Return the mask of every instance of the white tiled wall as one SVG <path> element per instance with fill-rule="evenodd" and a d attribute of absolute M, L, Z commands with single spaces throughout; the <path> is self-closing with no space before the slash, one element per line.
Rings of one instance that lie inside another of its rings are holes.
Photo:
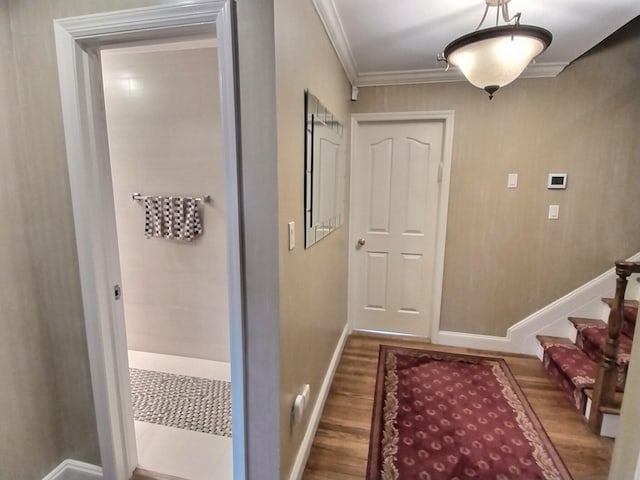
<path fill-rule="evenodd" d="M 102 58 L 107 119 L 128 341 L 130 349 L 224 361 L 229 361 L 229 346 L 222 148 L 216 48 L 213 44 L 204 45 L 200 42 L 175 44 L 171 46 L 105 50 Z M 201 207 L 204 235 L 191 242 L 144 238 L 144 215 L 142 202 L 131 201 L 132 192 L 153 195 L 180 194 L 194 196 L 211 195 L 212 202 Z"/>

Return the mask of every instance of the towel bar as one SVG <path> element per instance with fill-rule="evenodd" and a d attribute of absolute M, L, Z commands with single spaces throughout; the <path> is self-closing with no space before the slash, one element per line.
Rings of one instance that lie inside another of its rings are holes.
<path fill-rule="evenodd" d="M 204 203 L 208 203 L 212 200 L 211 199 L 210 195 L 205 195 L 201 197 L 184 197 L 187 198 L 193 198 L 197 201 L 199 201 Z M 148 198 L 148 196 L 147 195 L 143 195 L 139 193 L 133 193 L 131 198 L 135 201 L 139 201 Z M 174 195 L 177 196 L 179 195 Z"/>

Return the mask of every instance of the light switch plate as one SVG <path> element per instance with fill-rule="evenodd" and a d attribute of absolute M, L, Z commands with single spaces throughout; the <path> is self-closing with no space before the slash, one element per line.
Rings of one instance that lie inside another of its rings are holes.
<path fill-rule="evenodd" d="M 516 173 L 509 173 L 508 175 L 507 188 L 517 188 L 518 178 L 518 174 Z"/>
<path fill-rule="evenodd" d="M 548 218 L 551 219 L 558 219 L 559 217 L 559 205 L 549 205 Z"/>
<path fill-rule="evenodd" d="M 288 248 L 291 252 L 295 247 L 295 221 L 294 223 L 293 221 L 288 223 L 288 244 L 289 242 Z"/>

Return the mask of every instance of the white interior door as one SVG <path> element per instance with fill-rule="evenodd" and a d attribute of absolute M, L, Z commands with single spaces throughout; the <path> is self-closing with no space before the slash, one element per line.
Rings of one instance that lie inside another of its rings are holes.
<path fill-rule="evenodd" d="M 351 190 L 351 281 L 350 298 L 352 327 L 358 329 L 391 332 L 428 337 L 431 333 L 432 313 L 434 309 L 434 282 L 436 278 L 437 252 L 440 204 L 442 200 L 442 179 L 445 172 L 444 154 L 445 120 L 426 120 L 376 121 L 358 123 L 354 129 Z"/>

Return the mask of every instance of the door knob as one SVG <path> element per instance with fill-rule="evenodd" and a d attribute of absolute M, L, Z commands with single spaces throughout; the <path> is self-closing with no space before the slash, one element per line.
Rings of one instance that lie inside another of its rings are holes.
<path fill-rule="evenodd" d="M 358 249 L 365 245 L 365 239 L 363 238 L 359 238 L 357 241 L 356 248 Z"/>

